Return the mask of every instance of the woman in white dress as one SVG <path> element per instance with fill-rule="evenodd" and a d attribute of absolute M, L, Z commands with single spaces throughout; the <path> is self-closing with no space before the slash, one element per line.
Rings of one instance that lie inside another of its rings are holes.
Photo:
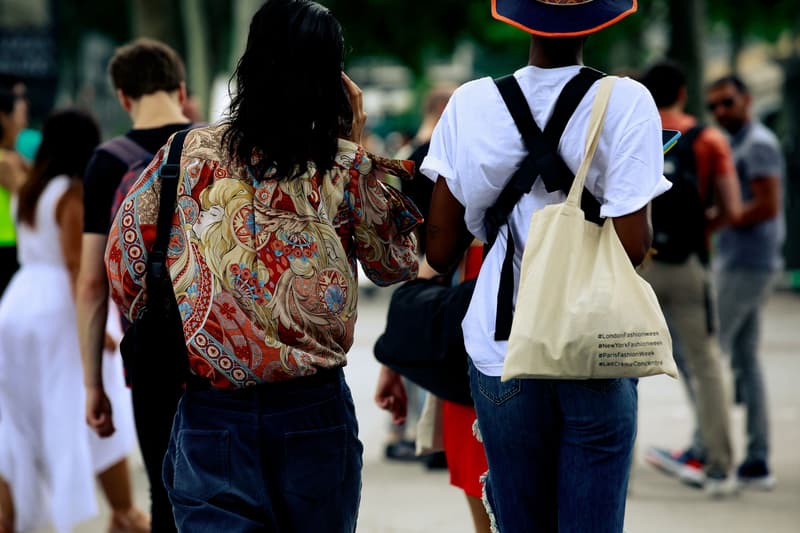
<path fill-rule="evenodd" d="M 89 115 L 70 110 L 53 113 L 44 124 L 42 141 L 31 172 L 14 199 L 13 208 L 17 229 L 20 270 L 14 275 L 0 303 L 0 533 L 32 530 L 52 523 L 60 533 L 97 514 L 93 480 L 96 473 L 113 513 L 109 530 L 143 533 L 149 531 L 149 518 L 133 505 L 126 457 L 134 445 L 129 396 L 122 382 L 119 358 L 108 353 L 109 379 L 117 384 L 115 415 L 119 429 L 112 438 L 101 441 L 87 429 L 83 415 L 84 397 L 73 293 L 79 263 L 83 210 L 80 175 L 99 140 L 98 126 Z"/>

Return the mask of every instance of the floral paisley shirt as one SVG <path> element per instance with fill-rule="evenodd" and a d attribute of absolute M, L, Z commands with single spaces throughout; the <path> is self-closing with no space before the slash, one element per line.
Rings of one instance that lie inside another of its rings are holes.
<path fill-rule="evenodd" d="M 414 278 L 419 270 L 413 228 L 422 221 L 419 212 L 403 195 L 383 182 L 383 174 L 410 175 L 410 163 L 386 160 L 368 155 L 361 146 L 340 139 L 334 169 L 322 175 L 311 164 L 304 175 L 290 180 L 256 180 L 250 167 L 231 159 L 221 139 L 228 126 L 220 125 L 192 130 L 185 140 L 167 263 L 181 317 L 192 372 L 220 388 L 237 388 L 313 374 L 320 368 L 334 368 L 346 365 L 346 354 L 353 343 L 357 298 L 356 259 L 372 281 L 382 286 Z M 127 318 L 133 321 L 143 309 L 143 282 L 148 252 L 154 244 L 161 183 L 159 172 L 169 153 L 171 139 L 158 153 L 125 198 L 112 225 L 105 257 L 112 297 Z"/>

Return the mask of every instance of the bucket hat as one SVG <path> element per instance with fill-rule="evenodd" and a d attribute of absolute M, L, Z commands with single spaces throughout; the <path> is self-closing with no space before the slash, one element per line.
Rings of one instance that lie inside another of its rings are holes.
<path fill-rule="evenodd" d="M 492 0 L 492 13 L 493 17 L 532 34 L 547 37 L 571 37 L 591 34 L 616 23 L 637 10 L 637 0 Z"/>

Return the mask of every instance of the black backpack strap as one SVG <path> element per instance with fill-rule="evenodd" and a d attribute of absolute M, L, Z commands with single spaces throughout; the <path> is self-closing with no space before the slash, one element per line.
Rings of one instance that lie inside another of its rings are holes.
<path fill-rule="evenodd" d="M 109 140 L 100 145 L 97 149 L 104 151 L 113 156 L 121 161 L 128 167 L 139 161 L 152 159 L 153 154 L 127 136 L 120 136 Z"/>
<path fill-rule="evenodd" d="M 171 142 L 166 163 L 160 168 L 159 175 L 161 179 L 160 199 L 155 242 L 153 248 L 149 253 L 147 265 L 148 291 L 160 285 L 159 281 L 167 273 L 165 268 L 167 252 L 175 209 L 180 171 L 180 160 L 185 139 L 190 129 L 186 129 L 176 133 Z"/>
<path fill-rule="evenodd" d="M 535 121 L 526 98 L 514 76 L 510 75 L 494 81 L 497 86 L 522 137 L 528 153 L 517 170 L 503 190 L 494 206 L 487 211 L 485 223 L 490 246 L 495 240 L 500 227 L 506 224 L 509 215 L 522 195 L 530 191 L 536 179 L 540 174 L 549 193 L 558 190 L 568 193 L 574 177 L 558 153 L 558 144 L 569 120 L 592 85 L 606 75 L 598 71 L 585 67 L 565 85 L 558 99 L 552 116 L 543 133 Z M 513 266 L 515 247 L 512 230 L 509 225 L 506 252 L 501 272 L 497 301 L 497 316 L 494 337 L 496 341 L 508 340 L 513 320 L 514 273 Z M 587 219 L 600 224 L 600 203 L 584 188 L 581 206 Z"/>

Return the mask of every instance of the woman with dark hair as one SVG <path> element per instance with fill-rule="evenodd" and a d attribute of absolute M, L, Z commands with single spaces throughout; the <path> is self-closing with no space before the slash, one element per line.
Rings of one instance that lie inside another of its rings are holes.
<path fill-rule="evenodd" d="M 84 426 L 82 374 L 73 295 L 79 260 L 83 209 L 82 202 L 81 175 L 100 137 L 95 121 L 83 112 L 68 110 L 53 113 L 44 124 L 42 141 L 31 171 L 11 203 L 16 222 L 20 265 L 0 303 L 0 533 L 37 529 L 52 522 L 59 531 L 71 531 L 76 524 L 97 514 L 93 475 L 96 471 L 112 511 L 111 531 L 144 533 L 149 530 L 149 520 L 133 505 L 126 456 L 134 446 L 130 400 L 114 393 L 115 407 L 127 424 L 121 423 L 121 434 L 102 442 Z M 125 391 L 118 356 L 115 364 L 109 362 L 109 372 L 116 372 L 117 390 Z"/>
<path fill-rule="evenodd" d="M 236 70 L 237 91 L 227 123 L 188 131 L 181 153 L 172 235 L 166 261 L 182 320 L 191 374 L 176 414 L 163 474 L 179 531 L 304 531 L 354 532 L 360 496 L 362 453 L 352 399 L 341 370 L 353 341 L 357 299 L 356 260 L 375 283 L 386 285 L 414 278 L 418 268 L 413 230 L 421 219 L 415 206 L 381 180 L 385 173 L 408 176 L 409 166 L 370 155 L 359 145 L 366 117 L 359 88 L 343 73 L 342 27 L 327 8 L 307 0 L 268 0 L 253 17 L 246 49 Z M 174 147 L 172 139 L 156 156 L 122 204 L 108 237 L 107 264 L 113 298 L 127 317 L 134 321 L 142 310 L 147 257 L 153 248 L 161 188 L 175 182 L 162 179 L 161 171 Z M 157 376 L 165 370 L 154 364 L 146 370 Z"/>

